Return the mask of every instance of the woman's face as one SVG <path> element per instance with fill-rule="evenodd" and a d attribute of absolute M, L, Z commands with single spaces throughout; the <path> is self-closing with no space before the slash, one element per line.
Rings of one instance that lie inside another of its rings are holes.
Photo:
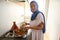
<path fill-rule="evenodd" d="M 35 12 L 37 9 L 37 7 L 35 3 L 31 3 L 30 6 L 32 12 Z"/>

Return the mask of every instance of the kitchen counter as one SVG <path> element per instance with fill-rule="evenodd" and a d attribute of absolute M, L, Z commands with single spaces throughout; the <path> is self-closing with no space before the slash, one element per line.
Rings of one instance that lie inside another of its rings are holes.
<path fill-rule="evenodd" d="M 26 40 L 26 38 L 18 37 L 0 37 L 0 40 Z"/>

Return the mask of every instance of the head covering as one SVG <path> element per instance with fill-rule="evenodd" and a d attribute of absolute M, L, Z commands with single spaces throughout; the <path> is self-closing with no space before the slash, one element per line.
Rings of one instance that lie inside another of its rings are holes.
<path fill-rule="evenodd" d="M 35 4 L 37 8 L 35 12 L 34 11 L 31 17 L 31 20 L 34 20 L 35 19 L 37 14 L 39 13 L 38 6 L 37 2 L 35 1 L 31 1 L 31 3 L 29 4 L 35 3 Z"/>
<path fill-rule="evenodd" d="M 37 7 L 36 11 L 38 11 L 38 3 L 35 1 L 31 1 L 30 4 L 35 3 L 36 7 Z"/>

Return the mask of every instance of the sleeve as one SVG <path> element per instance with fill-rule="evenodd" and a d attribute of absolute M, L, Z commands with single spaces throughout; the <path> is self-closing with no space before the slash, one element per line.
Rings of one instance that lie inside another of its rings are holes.
<path fill-rule="evenodd" d="M 35 20 L 31 21 L 30 22 L 30 26 L 32 27 L 37 26 L 42 22 L 44 22 L 43 15 L 40 13 L 39 13 L 36 18 Z"/>

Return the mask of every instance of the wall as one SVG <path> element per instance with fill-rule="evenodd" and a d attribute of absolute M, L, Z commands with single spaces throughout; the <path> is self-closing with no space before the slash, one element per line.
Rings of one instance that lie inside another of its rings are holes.
<path fill-rule="evenodd" d="M 49 0 L 49 7 L 48 12 L 47 25 L 47 34 L 49 38 L 49 40 L 59 40 L 60 34 L 60 0 Z"/>
<path fill-rule="evenodd" d="M 0 1 L 0 36 L 9 30 L 10 30 L 10 29 L 12 26 L 13 20 L 14 22 L 15 20 L 17 25 L 21 23 L 20 22 L 24 21 L 24 15 L 23 17 L 24 13 L 24 8 L 12 2 L 6 1 Z"/>

